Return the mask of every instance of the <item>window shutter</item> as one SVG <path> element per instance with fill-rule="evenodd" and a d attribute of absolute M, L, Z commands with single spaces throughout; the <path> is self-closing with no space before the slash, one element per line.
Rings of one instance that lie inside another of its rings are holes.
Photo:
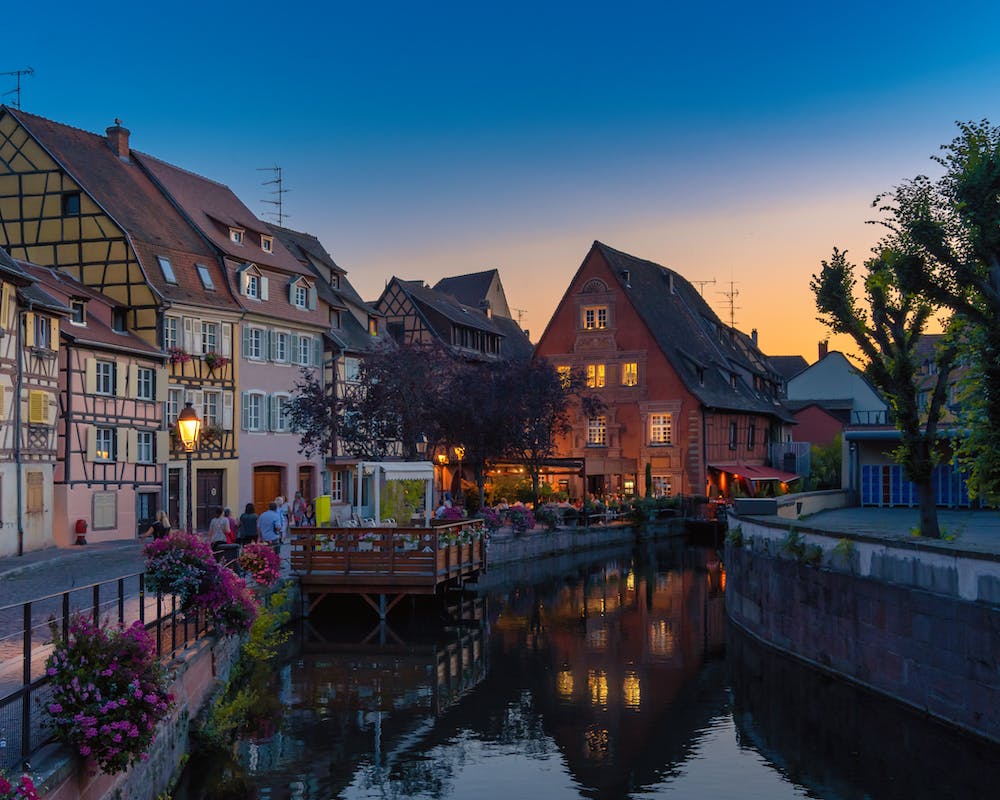
<path fill-rule="evenodd" d="M 204 352 L 203 343 L 203 335 L 202 328 L 203 322 L 199 319 L 192 319 L 192 348 L 189 352 L 195 355 L 200 355 Z"/>
<path fill-rule="evenodd" d="M 29 393 L 29 423 L 38 424 L 48 424 L 48 393 L 41 390 L 31 390 Z"/>
<path fill-rule="evenodd" d="M 121 460 L 129 463 L 133 463 L 137 462 L 138 441 L 138 431 L 133 428 L 124 429 L 126 433 L 127 449 Z"/>
<path fill-rule="evenodd" d="M 242 339 L 242 354 L 243 358 L 249 358 L 251 353 L 250 340 L 250 327 L 245 324 L 241 326 L 242 332 L 241 341 Z"/>
<path fill-rule="evenodd" d="M 270 360 L 270 355 L 271 351 L 270 344 L 271 332 L 263 328 L 260 333 L 260 338 L 261 360 Z"/>
<path fill-rule="evenodd" d="M 233 392 L 225 391 L 222 395 L 222 426 L 223 430 L 229 431 L 233 430 L 233 419 L 234 415 L 233 402 Z"/>
<path fill-rule="evenodd" d="M 117 397 L 127 397 L 127 381 L 130 376 L 129 365 L 123 362 L 115 362 L 116 374 L 116 380 L 115 393 Z M 134 393 L 134 388 L 131 389 Z"/>
<path fill-rule="evenodd" d="M 308 289 L 307 295 L 308 299 L 308 310 L 316 310 L 317 304 L 317 291 L 315 287 L 313 287 Z"/>
<path fill-rule="evenodd" d="M 128 396 L 132 398 L 138 398 L 139 394 L 138 378 L 139 374 L 139 366 L 134 362 L 128 365 Z"/>
<path fill-rule="evenodd" d="M 321 367 L 323 363 L 323 340 L 321 336 L 314 337 L 314 362 L 313 366 L 317 367 Z"/>
<path fill-rule="evenodd" d="M 128 436 L 131 430 L 127 428 L 117 428 L 115 432 L 114 450 L 111 457 L 115 461 L 125 461 L 127 457 L 133 457 L 131 451 L 128 453 L 122 453 L 123 443 L 129 443 Z"/>
<path fill-rule="evenodd" d="M 231 323 L 221 323 L 221 346 L 222 350 L 221 355 L 228 358 L 232 356 L 232 342 L 233 332 Z"/>
<path fill-rule="evenodd" d="M 246 431 L 250 430 L 250 423 L 249 392 L 243 391 L 241 394 L 241 426 L 242 430 Z"/>
<path fill-rule="evenodd" d="M 167 369 L 162 367 L 156 369 L 154 379 L 156 381 L 155 390 L 155 398 L 157 402 L 162 403 L 166 402 L 169 396 L 168 387 L 169 375 Z"/>
<path fill-rule="evenodd" d="M 204 418 L 204 394 L 202 390 L 187 389 L 185 393 L 185 403 L 190 402 L 200 417 Z M 184 409 L 182 407 L 179 411 Z"/>
<path fill-rule="evenodd" d="M 96 390 L 96 362 L 94 358 L 87 358 L 85 362 L 85 385 L 84 390 L 86 394 L 95 394 Z"/>
<path fill-rule="evenodd" d="M 247 294 L 248 278 L 247 269 L 243 268 L 238 271 L 239 283 L 239 291 L 241 295 L 246 296 Z"/>
<path fill-rule="evenodd" d="M 97 432 L 96 427 L 92 425 L 87 427 L 87 461 L 92 462 L 96 461 L 96 436 Z"/>
<path fill-rule="evenodd" d="M 156 449 L 155 458 L 155 463 L 160 464 L 165 464 L 169 460 L 170 440 L 170 436 L 169 431 L 157 431 L 155 445 Z"/>
<path fill-rule="evenodd" d="M 9 324 L 12 301 L 11 301 L 13 289 L 12 284 L 4 283 L 0 292 L 0 329 L 6 330 Z"/>
<path fill-rule="evenodd" d="M 52 351 L 58 352 L 60 344 L 60 322 L 58 318 L 50 318 L 50 342 L 49 346 Z"/>
<path fill-rule="evenodd" d="M 269 281 L 267 277 L 261 276 L 260 279 L 260 289 L 261 297 L 260 299 L 265 301 L 269 299 Z"/>
<path fill-rule="evenodd" d="M 35 342 L 35 314 L 32 312 L 26 312 L 23 317 L 24 321 L 24 347 L 33 347 Z"/>
<path fill-rule="evenodd" d="M 270 395 L 267 397 L 268 403 L 269 429 L 272 431 L 279 431 L 280 427 L 278 418 L 280 406 L 280 398 L 276 395 Z"/>
<path fill-rule="evenodd" d="M 276 340 L 277 334 L 274 330 L 269 330 L 266 337 L 268 345 L 268 357 L 271 361 L 276 359 Z"/>
<path fill-rule="evenodd" d="M 297 284 L 297 279 L 292 279 L 288 285 L 288 301 L 290 305 L 295 306 L 295 292 Z"/>
<path fill-rule="evenodd" d="M 187 317 L 183 317 L 183 341 L 182 348 L 188 353 L 194 353 L 194 319 Z"/>

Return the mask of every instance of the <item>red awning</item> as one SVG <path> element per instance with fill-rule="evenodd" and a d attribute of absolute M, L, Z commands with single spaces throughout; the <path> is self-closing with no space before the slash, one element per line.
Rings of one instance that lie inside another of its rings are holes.
<path fill-rule="evenodd" d="M 790 482 L 799 478 L 797 474 L 786 472 L 765 466 L 757 465 L 725 464 L 709 464 L 710 468 L 745 478 L 754 481 L 771 481 Z"/>

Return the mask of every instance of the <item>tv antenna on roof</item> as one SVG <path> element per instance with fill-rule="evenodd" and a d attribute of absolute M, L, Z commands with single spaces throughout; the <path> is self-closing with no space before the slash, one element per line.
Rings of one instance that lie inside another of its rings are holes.
<path fill-rule="evenodd" d="M 729 304 L 729 327 L 735 330 L 735 311 L 739 309 L 735 304 L 736 297 L 740 294 L 736 287 L 736 282 L 732 280 L 728 282 L 729 286 L 729 290 L 720 292 L 727 300 Z"/>
<path fill-rule="evenodd" d="M 16 109 L 21 110 L 21 77 L 24 76 L 34 75 L 34 70 L 30 66 L 23 69 L 0 73 L 3 75 L 11 75 L 16 76 L 16 88 L 5 93 L 4 96 L 14 94 L 15 98 L 13 104 Z"/>
<path fill-rule="evenodd" d="M 704 286 L 709 284 L 716 285 L 716 279 L 712 278 L 714 279 L 708 280 L 691 280 L 690 283 L 698 285 L 699 291 L 702 298 L 704 295 Z"/>
<path fill-rule="evenodd" d="M 518 327 L 523 329 L 522 320 L 527 311 L 526 309 L 516 308 L 512 308 L 510 309 L 517 314 L 517 319 Z"/>
<path fill-rule="evenodd" d="M 273 173 L 274 178 L 261 184 L 265 186 L 271 185 L 277 187 L 270 192 L 276 199 L 260 201 L 264 203 L 276 206 L 276 211 L 267 212 L 268 215 L 273 217 L 279 226 L 282 226 L 284 221 L 289 215 L 284 213 L 282 195 L 290 190 L 283 187 L 282 176 L 282 167 L 275 165 L 274 167 L 264 168 L 258 168 L 257 171 L 265 171 Z"/>

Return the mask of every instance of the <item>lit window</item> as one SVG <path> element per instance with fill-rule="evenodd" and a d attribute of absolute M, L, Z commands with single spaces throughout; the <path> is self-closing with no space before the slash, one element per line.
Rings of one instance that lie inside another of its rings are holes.
<path fill-rule="evenodd" d="M 654 496 L 670 496 L 672 493 L 672 488 L 671 477 L 667 475 L 652 475 L 652 486 Z"/>
<path fill-rule="evenodd" d="M 71 300 L 70 303 L 71 312 L 70 321 L 76 325 L 85 325 L 85 319 L 86 303 L 82 300 Z"/>
<path fill-rule="evenodd" d="M 116 457 L 115 452 L 115 428 L 99 427 L 95 429 L 95 459 L 98 461 L 114 461 Z"/>
<path fill-rule="evenodd" d="M 150 401 L 155 399 L 155 373 L 153 369 L 147 368 L 138 368 L 137 373 L 137 380 L 136 395 L 138 399 Z"/>
<path fill-rule="evenodd" d="M 273 238 L 269 236 L 261 236 L 261 248 L 264 252 L 271 253 L 273 249 Z"/>
<path fill-rule="evenodd" d="M 170 283 L 177 284 L 177 279 L 171 264 L 170 259 L 165 256 L 156 256 L 165 280 Z"/>
<path fill-rule="evenodd" d="M 622 364 L 621 381 L 622 385 L 627 386 L 636 386 L 638 383 L 638 368 L 636 362 L 627 362 Z"/>
<path fill-rule="evenodd" d="M 196 264 L 196 268 L 201 281 L 206 290 L 214 291 L 215 287 L 207 266 L 200 264 Z"/>
<path fill-rule="evenodd" d="M 137 463 L 149 464 L 154 463 L 154 433 L 151 431 L 138 431 L 136 440 L 137 450 L 135 459 Z"/>
<path fill-rule="evenodd" d="M 229 232 L 230 240 L 234 243 L 242 245 L 244 240 L 244 232 L 242 229 L 230 228 Z"/>
<path fill-rule="evenodd" d="M 587 366 L 587 386 L 591 388 L 601 388 L 605 386 L 605 378 L 606 376 L 604 364 L 592 364 Z"/>
<path fill-rule="evenodd" d="M 599 329 L 605 329 L 607 326 L 607 315 L 608 311 L 607 306 L 593 306 L 583 308 L 583 327 L 588 330 Z"/>
<path fill-rule="evenodd" d="M 607 442 L 607 424 L 605 416 L 599 416 L 588 419 L 587 440 L 588 446 L 605 446 Z"/>
<path fill-rule="evenodd" d="M 378 336 L 378 324 L 377 319 L 373 317 L 369 317 L 368 328 L 370 336 Z"/>
<path fill-rule="evenodd" d="M 561 386 L 565 389 L 569 387 L 571 383 L 571 367 L 567 365 L 560 365 L 556 367 L 557 373 Z"/>
<path fill-rule="evenodd" d="M 653 445 L 668 445 L 672 443 L 672 414 L 650 414 L 650 443 Z"/>
<path fill-rule="evenodd" d="M 116 392 L 116 366 L 114 362 L 100 361 L 95 362 L 95 392 L 102 395 L 113 396 Z"/>

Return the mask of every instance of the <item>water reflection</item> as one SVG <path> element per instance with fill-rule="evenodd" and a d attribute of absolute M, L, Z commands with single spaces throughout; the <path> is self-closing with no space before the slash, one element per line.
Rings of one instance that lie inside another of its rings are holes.
<path fill-rule="evenodd" d="M 757 798 L 903 796 L 879 793 L 873 781 L 859 781 L 857 764 L 830 757 L 860 733 L 861 723 L 817 752 L 799 753 L 794 745 L 808 740 L 806 728 L 822 728 L 851 701 L 838 695 L 825 707 L 822 690 L 795 682 L 802 667 L 786 662 L 788 673 L 767 666 L 742 645 L 730 644 L 727 665 L 723 567 L 712 549 L 674 546 L 613 553 L 596 565 L 564 560 L 531 566 L 519 565 L 518 584 L 486 591 L 458 622 L 436 607 L 418 604 L 410 614 L 395 617 L 391 630 L 352 629 L 351 621 L 367 619 L 363 608 L 332 606 L 303 630 L 295 656 L 283 664 L 273 686 L 286 711 L 273 729 L 260 728 L 238 742 L 233 770 L 253 788 L 231 796 L 281 798 L 548 798 Z M 192 779 L 177 800 L 222 796 L 218 787 L 195 786 Z M 213 771 L 199 766 L 190 772 L 206 779 Z M 969 787 L 963 796 L 986 796 Z M 808 702 L 818 706 L 799 719 Z"/>

